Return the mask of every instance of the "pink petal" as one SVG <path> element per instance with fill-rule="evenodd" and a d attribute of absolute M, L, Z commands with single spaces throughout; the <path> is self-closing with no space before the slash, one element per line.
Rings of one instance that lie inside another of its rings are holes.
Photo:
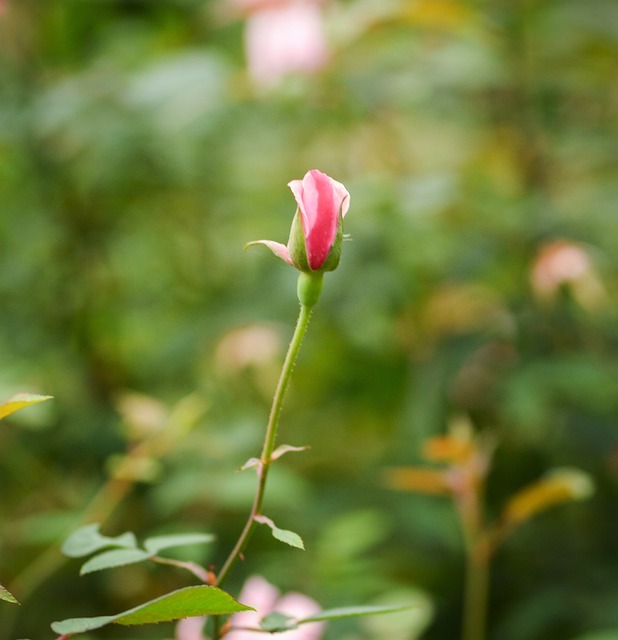
<path fill-rule="evenodd" d="M 206 618 L 202 616 L 198 617 L 193 617 L 182 619 L 176 624 L 175 631 L 175 640 L 204 640 L 203 630 Z"/>
<path fill-rule="evenodd" d="M 340 210 L 344 213 L 349 209 L 349 194 L 343 185 L 318 170 L 310 170 L 304 177 L 302 181 L 295 180 L 288 183 L 294 195 L 300 209 L 307 250 L 307 256 L 310 268 L 314 270 L 319 269 L 328 256 L 336 237 Z"/>
<path fill-rule="evenodd" d="M 336 195 L 335 196 L 336 200 L 340 203 L 342 217 L 346 217 L 345 216 L 349 209 L 350 203 L 350 195 L 349 193 L 343 184 L 331 178 L 331 180 Z"/>
<path fill-rule="evenodd" d="M 279 596 L 278 589 L 259 576 L 253 576 L 246 581 L 239 596 L 238 600 L 244 604 L 254 607 L 257 611 L 248 611 L 234 614 L 231 619 L 233 627 L 252 627 L 259 628 L 259 620 L 272 611 Z M 264 634 L 240 630 L 236 631 L 233 630 L 224 636 L 226 640 L 255 640 L 260 637 Z"/>

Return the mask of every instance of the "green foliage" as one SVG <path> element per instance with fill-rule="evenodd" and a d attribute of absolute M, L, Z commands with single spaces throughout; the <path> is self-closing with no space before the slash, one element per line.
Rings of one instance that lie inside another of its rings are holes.
<path fill-rule="evenodd" d="M 52 623 L 52 630 L 59 634 L 75 634 L 95 630 L 112 623 L 128 626 L 165 622 L 193 616 L 229 614 L 242 611 L 251 610 L 251 608 L 237 602 L 230 595 L 219 589 L 207 586 L 196 586 L 181 589 L 128 610 L 116 615 L 71 619 Z"/>
<path fill-rule="evenodd" d="M 260 628 L 267 632 L 274 633 L 282 632 L 297 628 L 298 625 L 294 618 L 288 615 L 277 612 L 272 612 L 260 620 Z"/>
<path fill-rule="evenodd" d="M 261 524 L 264 524 L 269 527 L 274 538 L 290 546 L 304 550 L 304 543 L 301 537 L 295 532 L 277 527 L 272 520 L 262 515 L 254 516 L 255 521 Z"/>
<path fill-rule="evenodd" d="M 4 418 L 20 410 L 47 400 L 51 399 L 51 396 L 45 396 L 34 394 L 21 393 L 15 395 L 8 400 L 0 404 L 0 419 Z M 0 600 L 17 604 L 19 604 L 15 597 L 0 583 Z M 7 491 L 9 487 L 0 487 L 3 491 Z"/>
<path fill-rule="evenodd" d="M 304 544 L 302 538 L 296 533 L 292 531 L 288 530 L 281 529 L 275 526 L 270 529 L 274 538 L 291 546 L 297 548 L 305 550 Z"/>
<path fill-rule="evenodd" d="M 305 591 L 326 607 L 373 601 L 381 592 L 420 587 L 439 605 L 423 640 L 456 638 L 461 616 L 461 539 L 450 507 L 443 498 L 393 492 L 380 484 L 384 468 L 418 466 L 424 440 L 444 433 L 452 415 L 469 414 L 475 427 L 500 441 L 487 487 L 488 520 L 498 518 L 509 498 L 553 468 L 579 468 L 595 481 L 592 499 L 549 510 L 517 529 L 493 564 L 489 635 L 504 640 L 575 638 L 592 629 L 614 629 L 618 549 L 612 517 L 618 500 L 618 330 L 618 246 L 615 78 L 618 37 L 615 0 L 514 2 L 340 0 L 326 3 L 332 56 L 326 69 L 262 92 L 250 85 L 242 47 L 244 23 L 213 0 L 147 1 L 5 0 L 0 19 L 0 343 L 3 398 L 24 388 L 56 399 L 9 416 L 0 427 L 1 522 L 0 578 L 22 605 L 1 607 L 0 640 L 46 637 L 49 621 L 85 612 L 122 610 L 121 596 L 144 601 L 162 593 L 162 573 L 137 566 L 80 579 L 51 561 L 73 522 L 103 522 L 103 531 L 135 531 L 139 539 L 173 530 L 217 530 L 218 544 L 199 547 L 196 559 L 219 567 L 240 529 L 255 485 L 255 474 L 232 471 L 256 453 L 296 308 L 295 275 L 276 260 L 241 248 L 256 237 L 286 240 L 295 206 L 286 184 L 315 166 L 343 182 L 352 195 L 345 231 L 352 235 L 336 272 L 329 273 L 283 410 L 281 441 L 311 445 L 303 456 L 285 456 L 273 467 L 265 512 L 303 535 L 308 551 L 301 555 L 256 534 L 229 589 L 236 594 L 246 574 L 261 573 L 283 589 Z M 582 251 L 578 269 L 544 289 L 542 274 L 556 275 L 549 251 L 559 239 Z M 381 640 L 389 633 L 344 620 L 324 637 Z M 165 568 L 170 590 L 181 587 L 182 573 Z M 127 404 L 127 390 L 139 390 L 150 402 Z M 134 548 L 110 543 L 89 554 Z M 143 638 L 161 638 L 161 629 L 142 629 Z M 190 393 L 200 411 L 178 402 Z M 110 463 L 132 451 L 131 465 Z M 100 498 L 122 496 L 113 506 Z"/>
<path fill-rule="evenodd" d="M 82 565 L 80 572 L 82 575 L 102 570 L 133 564 L 152 559 L 161 551 L 172 548 L 212 542 L 215 537 L 211 534 L 202 534 L 198 533 L 163 535 L 150 537 L 144 540 L 143 549 L 138 548 L 137 539 L 133 533 L 128 532 L 116 537 L 108 537 L 100 534 L 100 524 L 90 524 L 82 527 L 69 536 L 62 546 L 62 552 L 67 556 L 73 558 L 82 557 L 109 547 L 118 547 L 120 548 L 105 551 L 96 555 Z"/>
<path fill-rule="evenodd" d="M 298 624 L 308 623 L 312 622 L 336 620 L 346 618 L 354 618 L 358 617 L 380 615 L 400 612 L 411 608 L 411 605 L 399 605 L 397 606 L 364 606 L 344 607 L 322 611 L 308 617 L 297 620 Z"/>
<path fill-rule="evenodd" d="M 367 606 L 345 607 L 334 609 L 321 611 L 308 617 L 300 618 L 296 618 L 277 612 L 273 612 L 264 617 L 260 622 L 260 628 L 271 633 L 277 633 L 295 629 L 300 625 L 313 622 L 338 620 L 348 618 L 356 618 L 368 616 L 397 613 L 410 609 L 412 605 L 404 605 L 394 606 Z"/>
<path fill-rule="evenodd" d="M 123 566 L 140 562 L 150 559 L 151 554 L 138 549 L 119 549 L 105 552 L 98 554 L 82 565 L 79 575 L 83 575 L 97 571 Z"/>
<path fill-rule="evenodd" d="M 34 405 L 52 398 L 51 396 L 45 396 L 34 394 L 21 393 L 14 396 L 8 400 L 0 404 L 0 419 L 4 418 L 9 415 L 24 408 Z"/>
<path fill-rule="evenodd" d="M 4 587 L 0 584 L 0 600 L 2 600 L 16 604 L 18 604 L 18 602 L 12 594 Z"/>
<path fill-rule="evenodd" d="M 74 558 L 82 557 L 105 548 L 112 547 L 119 547 L 127 549 L 137 549 L 137 541 L 135 536 L 132 532 L 127 532 L 116 537 L 110 537 L 100 534 L 100 526 L 97 522 L 82 527 L 71 534 L 63 544 L 61 550 L 63 554 L 69 557 Z"/>
<path fill-rule="evenodd" d="M 154 555 L 160 552 L 171 548 L 185 546 L 208 543 L 212 542 L 216 538 L 211 534 L 189 533 L 187 534 L 176 534 L 153 536 L 145 539 L 143 544 L 144 548 L 149 554 Z"/>

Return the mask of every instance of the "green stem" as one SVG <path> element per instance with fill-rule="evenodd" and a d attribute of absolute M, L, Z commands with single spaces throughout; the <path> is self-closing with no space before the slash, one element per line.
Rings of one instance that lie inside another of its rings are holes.
<path fill-rule="evenodd" d="M 484 640 L 486 632 L 486 624 L 489 587 L 489 577 L 491 557 L 490 540 L 485 523 L 484 504 L 485 483 L 484 478 L 480 477 L 474 482 L 470 482 L 460 499 L 459 508 L 464 536 L 466 556 L 464 604 L 462 640 Z"/>
<path fill-rule="evenodd" d="M 490 555 L 482 538 L 478 538 L 475 544 L 470 547 L 467 554 L 466 563 L 465 594 L 463 632 L 463 640 L 484 640 L 486 623 L 489 580 Z"/>
<path fill-rule="evenodd" d="M 266 484 L 272 460 L 272 456 L 275 446 L 280 415 L 291 375 L 311 317 L 312 307 L 301 304 L 300 311 L 295 330 L 288 349 L 274 396 L 266 431 L 258 471 L 259 480 L 250 513 L 243 529 L 235 545 L 217 576 L 216 585 L 220 588 L 226 580 L 237 561 L 242 555 L 256 524 L 255 516 L 260 515 L 265 493 Z M 219 630 L 220 620 L 217 615 L 214 619 L 214 640 L 219 637 Z"/>

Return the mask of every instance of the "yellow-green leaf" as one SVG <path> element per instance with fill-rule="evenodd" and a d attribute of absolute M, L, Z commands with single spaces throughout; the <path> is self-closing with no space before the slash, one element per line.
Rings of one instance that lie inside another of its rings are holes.
<path fill-rule="evenodd" d="M 52 396 L 46 396 L 34 394 L 22 393 L 15 395 L 5 402 L 0 404 L 0 419 L 1 419 L 24 408 L 34 405 L 52 398 Z"/>
<path fill-rule="evenodd" d="M 590 477 L 582 471 L 572 468 L 557 468 L 547 473 L 544 477 L 519 491 L 509 501 L 504 509 L 503 520 L 507 526 L 513 527 L 527 520 L 538 513 L 561 503 L 588 498 L 594 492 L 594 485 Z"/>
<path fill-rule="evenodd" d="M 254 516 L 254 520 L 259 523 L 267 525 L 269 527 L 274 538 L 291 546 L 297 548 L 304 550 L 304 544 L 302 539 L 299 535 L 292 531 L 278 528 L 271 519 L 263 515 L 259 514 L 259 515 Z"/>
<path fill-rule="evenodd" d="M 449 475 L 446 470 L 440 469 L 417 467 L 401 467 L 387 470 L 384 475 L 385 483 L 391 488 L 400 490 L 448 496 L 453 492 L 449 482 Z"/>
<path fill-rule="evenodd" d="M 305 549 L 303 541 L 301 537 L 296 533 L 292 531 L 288 530 L 281 529 L 275 526 L 270 529 L 274 538 L 291 546 L 303 550 Z"/>
<path fill-rule="evenodd" d="M 15 598 L 4 586 L 0 584 L 0 600 L 2 600 L 17 604 L 19 604 L 18 602 Z"/>

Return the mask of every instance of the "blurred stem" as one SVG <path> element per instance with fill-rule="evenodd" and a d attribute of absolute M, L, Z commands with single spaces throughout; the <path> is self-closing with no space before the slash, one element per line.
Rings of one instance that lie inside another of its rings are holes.
<path fill-rule="evenodd" d="M 483 503 L 484 497 L 484 484 L 482 478 L 477 478 L 475 482 L 470 483 L 459 504 L 459 510 L 464 534 L 466 550 L 466 558 L 463 624 L 462 640 L 481 640 L 485 639 L 491 552 L 488 538 L 485 531 Z"/>
<path fill-rule="evenodd" d="M 484 640 L 486 623 L 489 581 L 490 556 L 483 537 L 479 537 L 473 547 L 467 551 L 465 590 L 463 640 Z"/>
<path fill-rule="evenodd" d="M 301 304 L 300 311 L 295 330 L 288 349 L 274 396 L 265 435 L 258 471 L 259 480 L 251 510 L 244 527 L 235 545 L 219 573 L 216 582 L 217 586 L 221 587 L 228 577 L 237 560 L 241 557 L 256 524 L 255 517 L 260 515 L 265 493 L 267 479 L 272 461 L 272 456 L 275 446 L 280 415 L 291 375 L 311 317 L 312 307 Z M 214 616 L 214 640 L 219 639 L 220 617 Z"/>

